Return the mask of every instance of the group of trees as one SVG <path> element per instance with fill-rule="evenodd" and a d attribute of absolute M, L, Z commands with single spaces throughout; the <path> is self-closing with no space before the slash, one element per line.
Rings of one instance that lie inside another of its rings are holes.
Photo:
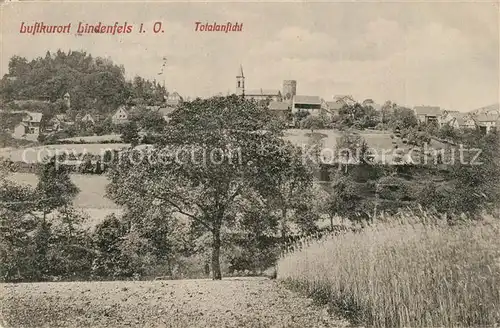
<path fill-rule="evenodd" d="M 329 129 L 334 128 L 341 131 L 345 130 L 354 129 L 360 130 L 369 129 L 387 130 L 391 131 L 399 138 L 410 145 L 415 146 L 421 146 L 426 143 L 429 143 L 432 136 L 453 139 L 456 135 L 453 128 L 446 125 L 440 128 L 437 125 L 420 123 L 417 118 L 413 110 L 388 101 L 378 110 L 374 109 L 370 104 L 364 104 L 357 103 L 344 105 L 340 110 L 332 115 L 322 110 L 319 115 L 312 115 L 306 111 L 298 111 L 292 117 L 300 128 L 313 130 L 320 129 Z"/>
<path fill-rule="evenodd" d="M 18 239 L 1 238 L 7 241 L 2 247 L 3 260 L 2 274 L 5 279 L 43 279 L 65 266 L 60 262 L 51 262 L 52 256 L 63 257 L 58 251 L 72 253 L 71 248 L 85 253 L 87 268 L 80 267 L 78 272 L 98 276 L 109 275 L 119 277 L 143 273 L 150 264 L 162 259 L 172 269 L 177 258 L 211 250 L 210 259 L 214 279 L 220 279 L 222 274 L 220 263 L 222 249 L 229 246 L 238 248 L 240 255 L 231 257 L 233 268 L 239 267 L 250 262 L 262 269 L 276 258 L 280 242 L 296 229 L 303 231 L 314 230 L 317 217 L 309 214 L 312 200 L 312 172 L 302 161 L 300 150 L 282 139 L 280 130 L 267 111 L 237 96 L 197 100 L 187 103 L 175 112 L 163 136 L 140 164 L 132 152 L 140 151 L 133 148 L 121 153 L 109 171 L 110 184 L 107 191 L 110 198 L 127 210 L 121 218 L 109 218 L 92 233 L 75 233 L 82 239 L 65 241 L 64 247 L 58 243 L 63 238 L 53 234 L 64 229 L 54 222 L 60 217 L 74 225 L 70 203 L 75 191 L 66 171 L 52 162 L 43 167 L 39 177 L 39 186 L 34 190 L 16 185 L 4 179 L 0 195 L 2 200 L 1 206 L 6 222 L 2 225 L 4 234 L 16 233 Z M 39 246 L 23 257 L 15 254 L 28 249 L 24 241 L 39 238 Z M 19 231 L 19 227 L 10 226 L 26 220 L 32 223 L 30 229 Z M 15 202 L 35 205 L 22 208 Z M 260 257 L 251 254 L 256 250 L 263 251 Z M 37 212 L 40 208 L 44 210 L 39 216 Z M 70 260 L 60 259 L 67 265 Z M 18 261 L 27 260 L 23 265 Z"/>
<path fill-rule="evenodd" d="M 381 121 L 379 117 L 380 113 L 375 110 L 372 106 L 356 103 L 352 105 L 345 105 L 340 109 L 336 118 L 335 119 L 335 126 L 345 128 L 354 128 L 361 129 L 374 128 Z"/>
<path fill-rule="evenodd" d="M 46 144 L 53 144 L 57 143 L 62 139 L 76 137 L 92 136 L 97 135 L 97 136 L 113 134 L 121 134 L 123 142 L 137 144 L 142 140 L 138 131 L 142 131 L 147 135 L 153 135 L 161 133 L 166 125 L 166 121 L 159 112 L 149 109 L 142 105 L 138 105 L 131 113 L 129 122 L 124 124 L 114 124 L 110 116 L 105 119 L 94 123 L 90 122 L 76 122 L 75 124 L 66 126 L 61 130 L 50 134 L 41 133 L 38 139 L 39 142 Z"/>
<path fill-rule="evenodd" d="M 14 56 L 9 60 L 8 73 L 2 78 L 0 86 L 0 93 L 5 102 L 23 99 L 39 99 L 46 100 L 59 105 L 61 112 L 65 109 L 61 99 L 67 91 L 71 97 L 71 107 L 79 111 L 95 109 L 104 115 L 115 111 L 117 107 L 128 102 L 151 104 L 162 102 L 166 92 L 165 88 L 155 81 L 149 81 L 137 76 L 133 81 L 126 81 L 124 67 L 113 64 L 111 60 L 99 57 L 95 58 L 83 51 L 70 51 L 66 52 L 59 50 L 55 53 L 47 52 L 45 56 L 28 61 L 25 57 Z"/>
<path fill-rule="evenodd" d="M 126 143 L 130 143 L 133 147 L 141 143 L 148 144 L 153 144 L 164 131 L 167 125 L 166 121 L 160 113 L 140 106 L 131 113 L 130 121 L 117 127 L 119 132 L 120 132 L 122 141 Z M 144 134 L 141 136 L 140 131 Z"/>
<path fill-rule="evenodd" d="M 279 232 L 286 235 L 292 209 L 300 203 L 292 200 L 306 197 L 307 191 L 312 185 L 312 175 L 302 163 L 299 151 L 281 138 L 281 130 L 270 124 L 273 120 L 267 111 L 254 103 L 235 96 L 225 97 L 216 97 L 206 100 L 199 99 L 185 104 L 173 113 L 171 123 L 167 126 L 163 137 L 147 156 L 148 160 L 134 166 L 130 160 L 136 150 L 132 149 L 123 153 L 119 163 L 111 169 L 108 195 L 117 203 L 127 208 L 149 208 L 155 204 L 191 223 L 192 228 L 210 236 L 212 253 L 211 260 L 214 279 L 221 279 L 220 258 L 224 235 L 237 231 L 250 224 L 248 216 L 256 218 L 255 206 L 269 214 L 261 218 L 259 228 L 267 228 L 272 234 Z M 278 208 L 280 213 L 273 213 L 270 208 Z M 307 227 L 309 223 L 301 223 L 300 227 Z"/>
<path fill-rule="evenodd" d="M 41 167 L 38 173 L 39 182 L 35 188 L 16 184 L 10 180 L 3 170 L 0 174 L 0 246 L 0 275 L 3 280 L 43 280 L 49 272 L 60 275 L 86 271 L 81 265 L 86 255 L 85 249 L 86 237 L 78 228 L 80 218 L 70 206 L 72 200 L 79 191 L 71 181 L 67 172 L 56 167 L 55 160 Z"/>
<path fill-rule="evenodd" d="M 368 129 L 393 129 L 396 127 L 403 129 L 407 129 L 418 125 L 417 119 L 414 113 L 411 109 L 399 106 L 389 101 L 382 106 L 380 110 L 376 110 L 372 105 L 356 103 L 343 105 L 339 110 L 332 113 L 321 110 L 319 115 L 311 115 L 306 111 L 298 111 L 293 116 L 299 127 L 306 129 L 323 129 L 334 128 L 342 130 L 354 128 L 359 130 Z"/>
<path fill-rule="evenodd" d="M 404 209 L 434 211 L 445 215 L 451 220 L 459 218 L 463 215 L 475 218 L 479 217 L 485 212 L 494 213 L 500 200 L 500 141 L 498 133 L 494 132 L 485 135 L 476 130 L 455 131 L 455 144 L 450 144 L 435 154 L 430 154 L 431 158 L 417 165 L 404 165 L 392 166 L 375 164 L 362 159 L 356 165 L 340 165 L 331 172 L 331 181 L 324 185 L 329 195 L 323 205 L 329 215 L 334 214 L 352 220 L 369 220 L 382 212 L 393 213 Z M 351 149 L 350 154 L 356 154 L 356 148 L 360 158 L 371 158 L 363 150 L 367 151 L 366 144 L 359 135 L 345 134 L 336 141 L 341 149 Z M 438 156 L 441 160 L 431 157 Z"/>
<path fill-rule="evenodd" d="M 72 207 L 72 201 L 79 191 L 70 179 L 69 172 L 64 166 L 56 165 L 54 160 L 40 167 L 37 173 L 38 183 L 35 188 L 17 184 L 8 177 L 7 172 L 2 171 L 0 177 L 0 281 L 31 281 L 93 279 L 117 279 L 144 275 L 167 259 L 171 260 L 174 255 L 181 256 L 192 244 L 181 239 L 189 232 L 181 230 L 162 209 L 151 208 L 142 225 L 131 223 L 138 222 L 138 218 L 130 218 L 131 213 L 119 219 L 112 215 L 92 229 L 85 228 L 85 221 L 89 219 L 87 215 Z"/>

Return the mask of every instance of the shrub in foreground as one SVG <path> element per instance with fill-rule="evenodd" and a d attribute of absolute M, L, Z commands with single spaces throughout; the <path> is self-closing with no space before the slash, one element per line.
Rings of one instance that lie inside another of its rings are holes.
<path fill-rule="evenodd" d="M 365 229 L 359 233 L 348 233 L 319 242 L 281 259 L 278 264 L 278 278 L 283 279 L 293 287 L 307 293 L 313 298 L 342 312 L 355 323 L 379 327 L 417 327 L 494 325 L 500 323 L 500 237 L 500 223 L 486 220 L 450 226 L 436 219 L 424 216 L 423 218 L 407 217 L 404 223 L 385 222 Z"/>

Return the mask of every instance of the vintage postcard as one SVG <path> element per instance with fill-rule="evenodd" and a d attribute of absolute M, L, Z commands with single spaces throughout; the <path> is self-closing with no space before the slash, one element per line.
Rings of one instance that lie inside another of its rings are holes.
<path fill-rule="evenodd" d="M 499 1 L 400 1 L 213 1 L 3 1 L 0 5 L 0 327 L 491 327 L 500 325 L 500 214 Z"/>

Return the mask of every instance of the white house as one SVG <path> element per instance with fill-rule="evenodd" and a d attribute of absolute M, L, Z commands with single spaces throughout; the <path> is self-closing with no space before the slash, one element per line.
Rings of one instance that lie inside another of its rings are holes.
<path fill-rule="evenodd" d="M 498 129 L 499 122 L 500 118 L 500 104 L 497 103 L 477 109 L 470 112 L 470 117 L 474 120 L 475 124 L 483 133 L 487 133 L 494 130 Z"/>
<path fill-rule="evenodd" d="M 23 138 L 27 137 L 36 138 L 40 133 L 40 128 L 42 117 L 42 113 L 26 112 L 25 116 L 23 117 L 22 122 L 17 125 L 14 129 L 13 138 Z"/>
<path fill-rule="evenodd" d="M 465 113 L 457 111 L 447 110 L 443 110 L 442 115 L 441 114 L 439 125 L 442 126 L 447 125 L 457 129 L 463 127 L 465 127 L 467 119 L 467 113 Z"/>
<path fill-rule="evenodd" d="M 442 113 L 442 111 L 440 107 L 436 106 L 415 106 L 413 110 L 417 118 L 420 123 L 430 124 L 431 123 L 439 125 L 441 121 Z"/>
<path fill-rule="evenodd" d="M 283 119 L 287 119 L 290 110 L 290 106 L 288 102 L 271 101 L 269 104 L 268 109 L 272 114 L 278 117 Z"/>
<path fill-rule="evenodd" d="M 59 131 L 61 130 L 63 125 L 66 121 L 66 116 L 63 114 L 58 114 L 54 116 L 50 119 L 50 120 L 45 128 L 48 131 L 52 131 L 54 132 Z"/>
<path fill-rule="evenodd" d="M 321 98 L 319 96 L 315 96 L 295 95 L 292 99 L 292 107 L 291 109 L 292 113 L 296 113 L 300 111 L 305 111 L 310 113 L 308 114 L 315 116 L 319 116 L 321 112 L 322 104 Z"/>
<path fill-rule="evenodd" d="M 182 103 L 183 99 L 178 92 L 174 91 L 173 93 L 169 93 L 165 98 L 166 104 L 168 106 L 174 107 L 178 106 Z"/>
<path fill-rule="evenodd" d="M 500 116 L 500 115 L 499 115 L 495 113 L 490 113 L 488 114 L 480 114 L 474 117 L 476 123 L 479 128 L 482 132 L 487 133 L 492 131 L 497 128 L 497 124 L 499 120 Z"/>
<path fill-rule="evenodd" d="M 91 114 L 88 113 L 84 115 L 81 119 L 82 122 L 90 123 L 91 124 L 95 124 L 95 120 Z"/>
<path fill-rule="evenodd" d="M 471 115 L 466 115 L 464 118 L 463 126 L 461 127 L 468 129 L 475 129 L 476 127 L 476 123 L 474 119 Z"/>
<path fill-rule="evenodd" d="M 129 120 L 129 114 L 125 107 L 126 106 L 120 106 L 114 114 L 113 113 L 112 120 L 113 124 L 123 124 L 128 122 Z"/>

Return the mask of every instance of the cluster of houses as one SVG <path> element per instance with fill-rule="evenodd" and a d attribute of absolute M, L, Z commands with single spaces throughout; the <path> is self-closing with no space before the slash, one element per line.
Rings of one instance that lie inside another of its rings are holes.
<path fill-rule="evenodd" d="M 352 96 L 345 95 L 341 96 L 335 96 L 332 101 L 326 101 L 319 96 L 313 95 L 297 95 L 297 80 L 284 80 L 282 90 L 276 89 L 251 89 L 247 90 L 245 86 L 245 78 L 242 66 L 240 66 L 236 78 L 236 94 L 242 96 L 247 99 L 252 99 L 258 101 L 269 101 L 268 109 L 281 118 L 287 118 L 289 113 L 294 114 L 301 111 L 307 112 L 313 116 L 319 116 L 322 114 L 332 117 L 345 105 L 350 105 L 356 103 Z M 364 104 L 369 104 L 376 108 L 382 107 L 374 103 L 371 99 L 366 99 Z"/>
<path fill-rule="evenodd" d="M 297 81 L 293 80 L 284 80 L 282 90 L 274 89 L 264 89 L 246 90 L 245 85 L 245 78 L 242 66 L 240 66 L 236 78 L 236 94 L 244 97 L 248 99 L 261 100 L 268 100 L 269 104 L 268 108 L 278 116 L 286 118 L 289 113 L 294 114 L 300 111 L 308 112 L 312 116 L 325 115 L 330 118 L 338 114 L 339 110 L 346 105 L 352 105 L 356 103 L 353 97 L 349 95 L 334 95 L 331 100 L 325 100 L 318 96 L 310 95 L 297 95 Z M 500 124 L 500 112 L 499 103 L 489 106 L 477 109 L 467 113 L 443 109 L 436 106 L 415 106 L 413 110 L 419 122 L 428 124 L 433 123 L 440 127 L 445 125 L 449 125 L 455 128 L 479 128 L 482 132 L 487 133 L 496 129 Z M 378 111 L 382 110 L 382 105 L 378 104 L 371 99 L 366 99 L 360 103 L 364 106 L 369 106 Z"/>
<path fill-rule="evenodd" d="M 42 132 L 42 113 L 25 111 L 20 111 L 23 115 L 22 121 L 13 128 L 12 135 L 14 138 L 36 140 L 40 133 L 50 133 L 59 131 L 68 126 L 74 125 L 78 123 L 85 123 L 91 125 L 95 124 L 108 118 L 109 117 L 98 114 L 87 112 L 79 112 L 73 118 L 65 114 L 59 114 L 52 117 L 48 122 L 44 122 Z M 165 98 L 165 102 L 160 106 L 146 106 L 146 109 L 158 112 L 167 122 L 169 119 L 169 115 L 182 103 L 183 99 L 176 91 L 168 94 Z M 120 106 L 113 114 L 109 116 L 113 124 L 118 125 L 124 124 L 129 122 L 135 107 L 128 108 L 125 106 Z M 71 108 L 70 96 L 67 92 L 63 97 L 64 102 L 68 112 Z"/>
<path fill-rule="evenodd" d="M 448 125 L 454 128 L 465 128 L 469 129 L 478 128 L 484 133 L 488 133 L 497 129 L 500 124 L 500 112 L 499 103 L 476 109 L 469 112 L 463 112 L 448 110 L 435 106 L 418 106 L 414 107 L 414 111 L 417 118 L 421 123 L 433 123 L 441 127 L 445 125 Z"/>

